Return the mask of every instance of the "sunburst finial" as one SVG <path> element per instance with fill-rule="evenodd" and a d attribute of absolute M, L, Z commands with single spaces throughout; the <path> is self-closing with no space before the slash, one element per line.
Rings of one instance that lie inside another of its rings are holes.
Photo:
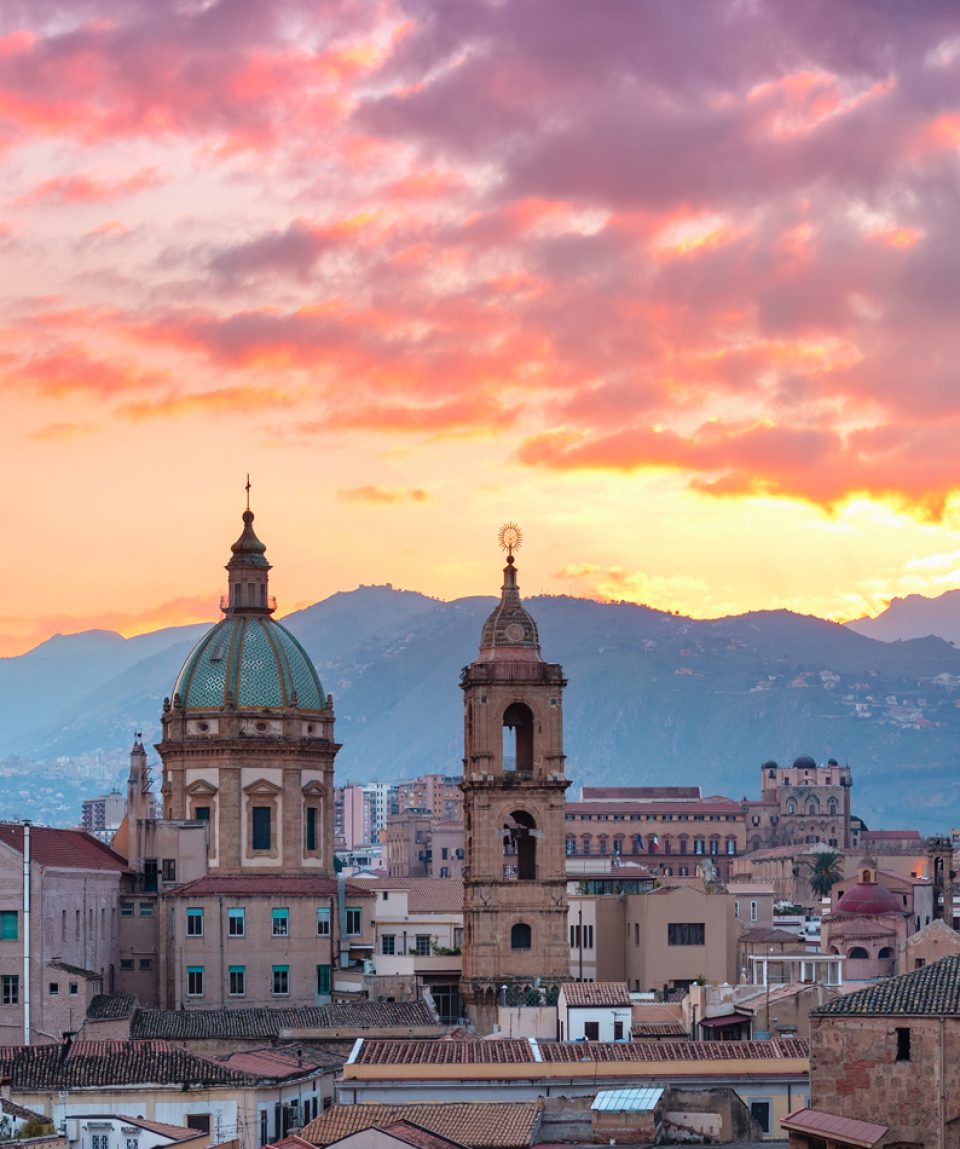
<path fill-rule="evenodd" d="M 518 524 L 512 521 L 504 524 L 498 532 L 498 538 L 499 546 L 508 553 L 508 562 L 512 563 L 514 551 L 518 550 L 522 544 L 523 534 Z"/>

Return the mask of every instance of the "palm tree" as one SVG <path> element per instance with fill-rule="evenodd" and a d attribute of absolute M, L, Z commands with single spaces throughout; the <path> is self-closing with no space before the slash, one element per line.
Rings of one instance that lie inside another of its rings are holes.
<path fill-rule="evenodd" d="M 813 893 L 822 898 L 828 896 L 833 886 L 843 878 L 843 868 L 844 856 L 840 853 L 832 850 L 818 853 L 813 861 L 808 881 Z"/>

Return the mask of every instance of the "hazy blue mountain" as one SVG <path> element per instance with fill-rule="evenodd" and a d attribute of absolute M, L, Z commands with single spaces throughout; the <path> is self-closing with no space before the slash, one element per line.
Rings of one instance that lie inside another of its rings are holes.
<path fill-rule="evenodd" d="M 563 663 L 569 682 L 564 702 L 568 772 L 576 783 L 690 783 L 735 797 L 757 793 L 760 763 L 771 756 L 785 762 L 804 752 L 822 761 L 832 756 L 854 768 L 854 805 L 870 825 L 908 824 L 932 831 L 960 822 L 960 652 L 937 637 L 886 643 L 823 620 L 776 610 L 701 622 L 631 604 L 602 604 L 563 596 L 528 599 L 539 625 L 545 658 Z M 339 780 L 396 779 L 427 771 L 458 772 L 462 750 L 462 704 L 458 673 L 476 655 L 480 626 L 496 601 L 490 596 L 446 602 L 387 587 L 363 587 L 327 599 L 282 620 L 304 642 L 336 704 Z M 135 729 L 150 743 L 158 738 L 160 709 L 184 658 L 204 626 L 162 631 L 130 641 L 101 632 L 54 640 L 26 655 L 0 663 L 5 696 L 40 693 L 44 704 L 31 708 L 32 721 L 0 725 L 0 774 L 39 777 L 60 759 L 53 786 L 58 811 L 111 770 L 120 778 Z M 0 816 L 18 812 L 22 787 L 0 785 Z"/>
<path fill-rule="evenodd" d="M 949 642 L 960 643 L 960 590 L 950 590 L 935 598 L 929 598 L 918 594 L 893 599 L 886 610 L 874 618 L 862 618 L 849 623 L 849 627 L 861 634 L 888 642 L 931 635 L 935 635 Z"/>

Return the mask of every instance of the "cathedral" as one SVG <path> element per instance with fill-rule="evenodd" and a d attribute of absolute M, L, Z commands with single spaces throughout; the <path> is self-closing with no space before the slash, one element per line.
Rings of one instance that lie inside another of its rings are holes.
<path fill-rule="evenodd" d="M 333 862 L 334 711 L 309 657 L 294 636 L 271 616 L 277 607 L 269 589 L 270 566 L 248 505 L 227 566 L 228 584 L 220 605 L 224 617 L 201 638 L 186 660 L 162 709 L 162 740 L 156 745 L 162 762 L 162 818 L 153 817 L 145 750 L 134 745 L 128 788 L 128 817 L 119 842 L 139 876 L 139 889 L 121 907 L 119 988 L 166 1008 L 318 1005 L 332 1000 L 337 970 L 360 969 L 372 946 L 371 894 L 360 886 L 336 881 Z"/>

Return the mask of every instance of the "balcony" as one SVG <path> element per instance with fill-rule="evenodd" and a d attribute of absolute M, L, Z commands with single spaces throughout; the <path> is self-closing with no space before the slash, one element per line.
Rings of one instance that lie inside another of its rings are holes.
<path fill-rule="evenodd" d="M 374 958 L 376 974 L 380 976 L 410 976 L 430 974 L 460 974 L 462 969 L 462 959 L 460 954 L 448 955 L 407 953 L 390 955 L 376 954 Z"/>
<path fill-rule="evenodd" d="M 232 601 L 228 595 L 220 595 L 220 612 L 227 613 L 232 609 L 248 613 L 273 613 L 277 607 L 276 597 L 272 595 L 267 595 L 265 604 L 248 604 Z"/>

